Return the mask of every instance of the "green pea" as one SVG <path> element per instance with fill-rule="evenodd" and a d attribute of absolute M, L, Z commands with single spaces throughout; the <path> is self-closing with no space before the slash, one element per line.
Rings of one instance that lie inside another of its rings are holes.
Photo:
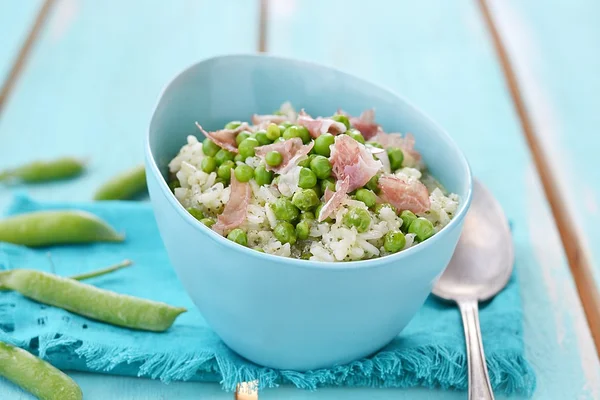
<path fill-rule="evenodd" d="M 313 212 L 309 211 L 302 211 L 300 216 L 300 220 L 303 221 L 308 221 L 313 220 L 315 219 L 315 215 Z"/>
<path fill-rule="evenodd" d="M 303 126 L 299 126 L 298 128 L 299 136 L 302 140 L 304 145 L 310 142 L 311 141 L 311 137 L 309 132 L 307 128 Z"/>
<path fill-rule="evenodd" d="M 232 121 L 228 123 L 227 123 L 224 128 L 227 129 L 233 130 L 239 127 L 242 123 L 241 121 Z"/>
<path fill-rule="evenodd" d="M 361 201 L 368 207 L 372 207 L 376 204 L 377 196 L 370 190 L 361 188 L 356 191 L 356 200 Z"/>
<path fill-rule="evenodd" d="M 293 124 L 288 121 L 284 122 L 280 124 L 280 129 L 282 132 L 289 127 L 293 125 Z"/>
<path fill-rule="evenodd" d="M 390 168 L 391 166 L 392 171 L 394 171 L 402 167 L 402 163 L 404 159 L 404 155 L 401 149 L 396 147 L 392 147 L 387 149 L 387 152 L 390 163 Z"/>
<path fill-rule="evenodd" d="M 323 193 L 321 189 L 321 185 L 316 185 L 310 189 L 313 190 L 319 199 L 322 197 Z"/>
<path fill-rule="evenodd" d="M 214 158 L 209 156 L 205 156 L 202 160 L 201 164 L 201 168 L 205 173 L 209 173 L 213 172 L 217 168 L 217 164 Z"/>
<path fill-rule="evenodd" d="M 300 221 L 296 226 L 296 235 L 299 240 L 304 240 L 308 239 L 309 235 L 310 229 L 309 223 L 306 221 Z"/>
<path fill-rule="evenodd" d="M 403 222 L 401 228 L 404 232 L 408 232 L 408 230 L 413 221 L 417 219 L 417 217 L 414 213 L 409 210 L 403 210 L 400 214 L 400 218 L 401 218 Z"/>
<path fill-rule="evenodd" d="M 390 231 L 385 234 L 384 239 L 384 247 L 387 252 L 395 253 L 403 249 L 406 243 L 406 239 L 403 233 L 398 231 Z"/>
<path fill-rule="evenodd" d="M 372 145 L 370 146 L 378 148 L 382 149 L 384 148 L 380 143 L 372 141 L 368 141 L 367 144 Z"/>
<path fill-rule="evenodd" d="M 355 227 L 359 233 L 366 232 L 369 228 L 371 224 L 371 217 L 368 211 L 361 208 L 356 207 L 352 207 L 344 216 L 343 220 L 344 224 L 350 227 Z"/>
<path fill-rule="evenodd" d="M 25 350 L 13 346 L 0 341 L 0 375 L 33 395 L 38 399 L 51 400 L 83 400 L 83 394 L 79 386 L 69 376 L 42 359 L 38 358 Z"/>
<path fill-rule="evenodd" d="M 319 179 L 326 179 L 331 175 L 332 167 L 328 159 L 325 157 L 318 155 L 310 162 L 310 168 L 315 174 Z"/>
<path fill-rule="evenodd" d="M 249 137 L 245 139 L 239 144 L 238 149 L 239 153 L 245 159 L 249 157 L 253 157 L 255 154 L 255 147 L 259 146 L 259 143 L 257 139 Z"/>
<path fill-rule="evenodd" d="M 283 243 L 283 244 L 288 243 L 291 245 L 295 244 L 297 239 L 295 229 L 293 225 L 288 222 L 279 222 L 275 227 L 273 233 L 276 239 Z"/>
<path fill-rule="evenodd" d="M 380 203 L 382 204 L 377 204 L 374 209 L 375 213 L 379 214 L 383 208 L 389 208 L 395 212 L 396 212 L 394 207 L 391 204 L 387 203 Z"/>
<path fill-rule="evenodd" d="M 301 188 L 305 189 L 309 189 L 315 186 L 317 182 L 317 178 L 313 171 L 311 169 L 307 168 L 302 168 L 300 171 L 299 177 L 299 181 L 298 186 Z"/>
<path fill-rule="evenodd" d="M 215 155 L 214 158 L 218 165 L 220 165 L 227 161 L 233 161 L 235 156 L 235 154 L 229 151 L 224 149 L 220 149 Z"/>
<path fill-rule="evenodd" d="M 292 204 L 298 208 L 303 211 L 307 211 L 315 207 L 319 204 L 319 199 L 314 190 L 310 189 L 302 189 L 293 194 L 292 200 Z"/>
<path fill-rule="evenodd" d="M 321 211 L 324 205 L 324 203 L 320 203 L 317 207 L 315 211 L 315 215 L 318 220 Z M 333 223 L 333 219 L 330 217 L 328 217 L 321 222 Z"/>
<path fill-rule="evenodd" d="M 276 142 L 283 142 L 286 140 L 282 137 L 279 137 L 279 138 L 274 141 Z"/>
<path fill-rule="evenodd" d="M 293 125 L 289 127 L 284 130 L 282 137 L 286 140 L 296 137 L 300 137 L 300 134 L 299 127 Z"/>
<path fill-rule="evenodd" d="M 346 127 L 346 129 L 350 129 L 350 123 L 348 117 L 344 115 L 335 115 L 331 117 L 331 118 L 335 121 L 343 123 Z"/>
<path fill-rule="evenodd" d="M 226 161 L 218 167 L 217 174 L 217 176 L 225 181 L 229 181 L 230 179 L 231 169 L 235 168 L 235 163 L 232 161 Z"/>
<path fill-rule="evenodd" d="M 236 163 L 239 162 L 243 162 L 245 161 L 245 157 L 244 157 L 240 154 L 236 154 L 234 158 L 234 160 Z"/>
<path fill-rule="evenodd" d="M 310 154 L 308 157 L 298 163 L 298 166 L 309 168 L 310 166 L 310 162 L 317 156 L 314 154 Z M 313 148 L 314 150 L 314 147 Z"/>
<path fill-rule="evenodd" d="M 333 192 L 336 191 L 336 184 L 334 179 L 332 178 L 328 178 L 320 181 L 320 184 L 322 192 L 325 193 L 326 189 L 328 189 Z"/>
<path fill-rule="evenodd" d="M 178 179 L 177 178 L 169 182 L 169 187 L 173 193 L 175 189 L 181 187 L 181 185 Z"/>
<path fill-rule="evenodd" d="M 237 146 L 239 147 L 240 143 L 247 138 L 250 137 L 250 133 L 248 132 L 242 132 L 238 134 L 235 139 L 236 141 Z"/>
<path fill-rule="evenodd" d="M 329 158 L 331 151 L 329 147 L 335 143 L 335 138 L 332 134 L 326 133 L 316 138 L 314 144 L 313 150 L 316 154 L 324 156 Z"/>
<path fill-rule="evenodd" d="M 214 157 L 221 148 L 215 143 L 211 140 L 207 138 L 205 138 L 202 144 L 203 152 L 206 156 L 209 156 Z"/>
<path fill-rule="evenodd" d="M 246 182 L 250 181 L 253 177 L 254 173 L 254 170 L 249 166 L 245 164 L 242 164 L 237 166 L 234 170 L 235 178 L 240 182 Z"/>
<path fill-rule="evenodd" d="M 409 227 L 408 232 L 416 235 L 416 237 L 419 241 L 423 241 L 431 237 L 435 233 L 433 225 L 430 221 L 424 218 L 420 217 L 412 222 Z"/>
<path fill-rule="evenodd" d="M 269 140 L 274 141 L 280 137 L 281 135 L 281 131 L 278 125 L 271 123 L 267 128 L 266 135 Z"/>
<path fill-rule="evenodd" d="M 209 228 L 211 227 L 215 224 L 215 220 L 210 218 L 204 218 L 200 220 L 200 222 Z"/>
<path fill-rule="evenodd" d="M 204 215 L 202 211 L 196 208 L 190 207 L 191 208 L 187 208 L 187 211 L 196 219 L 200 221 L 201 220 L 204 218 Z"/>
<path fill-rule="evenodd" d="M 347 131 L 346 134 L 351 137 L 358 142 L 362 144 L 365 144 L 365 140 L 361 133 L 357 130 L 355 129 L 351 129 Z"/>
<path fill-rule="evenodd" d="M 368 183 L 364 186 L 368 189 L 376 193 L 379 191 L 378 184 L 379 179 L 380 175 L 375 175 L 367 182 Z"/>
<path fill-rule="evenodd" d="M 247 236 L 245 232 L 241 229 L 238 228 L 234 229 L 227 235 L 227 239 L 228 239 L 234 242 L 243 246 L 247 246 Z"/>
<path fill-rule="evenodd" d="M 258 142 L 260 146 L 267 145 L 272 143 L 272 140 L 268 138 L 266 131 L 259 131 L 255 133 L 255 138 Z"/>
<path fill-rule="evenodd" d="M 255 180 L 258 185 L 267 185 L 271 183 L 273 179 L 273 172 L 271 171 L 266 170 L 265 166 L 261 164 L 255 169 L 254 174 Z"/>
<path fill-rule="evenodd" d="M 279 197 L 273 205 L 273 211 L 277 219 L 283 221 L 287 221 L 289 222 L 294 220 L 298 217 L 300 212 L 298 208 L 288 199 L 284 197 Z"/>
<path fill-rule="evenodd" d="M 265 162 L 270 166 L 274 167 L 278 166 L 282 163 L 283 159 L 282 154 L 277 151 L 269 151 L 265 156 Z"/>

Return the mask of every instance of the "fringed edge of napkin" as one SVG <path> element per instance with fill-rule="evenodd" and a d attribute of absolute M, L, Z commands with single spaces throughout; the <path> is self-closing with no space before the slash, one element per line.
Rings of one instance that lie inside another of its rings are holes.
<path fill-rule="evenodd" d="M 136 376 L 157 379 L 165 382 L 190 380 L 205 373 L 216 373 L 222 377 L 220 382 L 224 390 L 233 391 L 238 383 L 258 380 L 258 389 L 272 388 L 289 383 L 301 389 L 314 390 L 322 386 L 352 386 L 398 388 L 420 386 L 436 388 L 465 390 L 467 386 L 466 361 L 464 354 L 447 352 L 441 347 L 432 345 L 398 351 L 383 351 L 370 358 L 331 368 L 304 372 L 272 369 L 256 365 L 236 355 L 224 345 L 217 351 L 195 353 L 175 352 L 152 354 L 132 348 L 113 348 L 55 334 L 45 334 L 33 339 L 37 339 L 37 349 L 31 349 L 30 341 L 17 342 L 8 335 L 0 331 L 0 340 L 5 340 L 31 351 L 36 351 L 41 358 L 47 358 L 51 352 L 66 352 L 84 359 L 89 369 L 101 372 L 108 372 L 123 364 L 140 363 Z M 489 354 L 487 359 L 491 383 L 495 390 L 509 394 L 532 395 L 536 386 L 535 375 L 531 367 L 521 354 L 515 352 L 501 355 Z"/>

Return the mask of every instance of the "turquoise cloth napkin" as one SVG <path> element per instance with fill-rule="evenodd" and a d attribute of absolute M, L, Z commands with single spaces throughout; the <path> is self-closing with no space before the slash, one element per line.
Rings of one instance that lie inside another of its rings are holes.
<path fill-rule="evenodd" d="M 463 330 L 457 308 L 430 298 L 405 330 L 391 343 L 374 356 L 345 365 L 302 373 L 269 369 L 254 364 L 235 354 L 224 345 L 195 308 L 175 276 L 160 238 L 150 205 L 146 203 L 111 202 L 91 203 L 42 203 L 19 195 L 7 214 L 54 209 L 79 209 L 91 212 L 106 220 L 119 231 L 126 233 L 126 241 L 120 244 L 110 243 L 30 249 L 0 242 L 0 269 L 34 268 L 67 276 L 111 265 L 127 258 L 134 260 L 134 266 L 107 276 L 92 279 L 88 282 L 103 288 L 186 307 L 190 310 L 178 318 L 172 328 L 164 333 L 150 333 L 115 327 L 29 300 L 12 291 L 0 294 L 0 339 L 28 349 L 63 369 L 79 370 L 151 377 L 165 381 L 194 379 L 221 382 L 225 390 L 234 390 L 237 382 L 258 379 L 261 387 L 272 387 L 284 383 L 290 383 L 301 388 L 312 389 L 325 385 L 392 387 L 420 386 L 465 389 L 467 385 L 466 364 Z M 521 308 L 518 282 L 513 278 L 506 289 L 482 309 L 480 318 L 491 381 L 495 391 L 531 395 L 535 387 L 534 373 L 524 357 Z"/>

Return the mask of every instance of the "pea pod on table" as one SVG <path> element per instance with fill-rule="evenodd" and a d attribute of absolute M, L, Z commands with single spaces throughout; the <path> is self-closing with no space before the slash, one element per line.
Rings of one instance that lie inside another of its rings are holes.
<path fill-rule="evenodd" d="M 0 241 L 29 246 L 45 246 L 59 244 L 85 243 L 92 242 L 120 242 L 124 240 L 124 236 L 118 233 L 103 220 L 91 213 L 75 210 L 65 210 L 63 211 L 40 211 L 12 216 L 0 221 Z"/>
<path fill-rule="evenodd" d="M 17 180 L 28 183 L 36 183 L 64 179 L 74 177 L 82 173 L 85 167 L 85 163 L 80 159 L 69 157 L 64 157 L 58 159 L 46 161 L 37 161 L 28 163 L 12 169 L 0 171 L 0 181 Z"/>
<path fill-rule="evenodd" d="M 146 190 L 146 180 L 145 169 L 143 164 L 122 173 L 113 178 L 101 186 L 96 192 L 94 196 L 94 200 L 123 200 L 130 199 L 136 195 Z"/>
<path fill-rule="evenodd" d="M 47 362 L 38 358 L 26 351 L 3 342 L 0 342 L 0 375 L 42 400 L 79 400 L 83 399 L 83 394 L 79 386 L 68 376 Z"/>
<path fill-rule="evenodd" d="M 127 261 L 116 266 L 70 278 L 66 278 L 36 270 L 26 269 L 17 269 L 0 272 L 0 289 L 17 291 L 24 296 L 45 304 L 55 306 L 80 315 L 114 325 L 134 329 L 159 332 L 167 330 L 179 315 L 187 311 L 185 308 L 173 306 L 163 303 L 122 294 L 98 288 L 78 281 L 78 279 L 86 279 L 105 274 L 131 264 Z"/>

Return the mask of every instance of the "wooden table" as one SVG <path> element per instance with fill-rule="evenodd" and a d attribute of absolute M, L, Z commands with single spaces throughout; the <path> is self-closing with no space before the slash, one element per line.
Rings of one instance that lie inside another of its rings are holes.
<path fill-rule="evenodd" d="M 567 1 L 465 0 L 388 1 L 298 0 L 180 0 L 171 2 L 155 0 L 0 0 L 0 77 L 5 77 L 0 94 L 0 167 L 67 154 L 89 156 L 90 170 L 82 179 L 30 188 L 29 193 L 38 199 L 89 199 L 94 189 L 109 176 L 142 161 L 142 142 L 152 109 L 162 87 L 182 68 L 203 58 L 223 53 L 263 51 L 330 64 L 391 88 L 409 98 L 443 125 L 464 149 L 477 177 L 487 184 L 500 201 L 514 224 L 518 276 L 522 284 L 526 354 L 538 374 L 537 399 L 600 399 L 600 367 L 592 335 L 599 337 L 600 231 L 600 170 L 596 164 L 599 154 L 600 94 L 600 3 L 594 0 Z M 72 372 L 89 399 L 232 399 L 232 393 L 222 393 L 218 384 L 180 383 L 166 385 L 150 380 Z M 464 399 L 466 393 L 423 390 L 325 389 L 313 393 L 286 387 L 262 392 L 260 399 Z M 0 399 L 32 398 L 10 384 L 0 380 Z M 11 193 L 0 188 L 0 209 L 10 203 Z"/>

